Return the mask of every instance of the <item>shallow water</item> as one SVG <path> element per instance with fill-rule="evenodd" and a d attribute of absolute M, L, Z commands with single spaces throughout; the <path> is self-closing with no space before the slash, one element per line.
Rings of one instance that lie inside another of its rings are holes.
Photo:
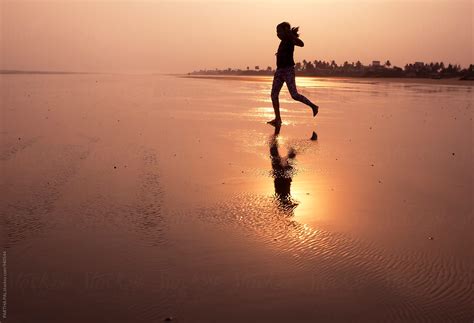
<path fill-rule="evenodd" d="M 284 88 L 280 98 L 284 123 L 278 135 L 266 122 L 274 116 L 269 95 L 272 80 L 266 77 L 241 80 L 196 79 L 156 75 L 4 75 L 0 77 L 2 96 L 2 211 L 6 220 L 8 283 L 8 322 L 46 321 L 51 322 L 156 322 L 172 315 L 179 322 L 214 321 L 402 322 L 412 321 L 443 322 L 472 320 L 472 196 L 472 84 L 446 85 L 349 79 L 296 79 L 300 92 L 320 105 L 320 113 L 314 120 L 308 107 L 292 100 Z M 313 130 L 319 138 L 311 142 Z"/>

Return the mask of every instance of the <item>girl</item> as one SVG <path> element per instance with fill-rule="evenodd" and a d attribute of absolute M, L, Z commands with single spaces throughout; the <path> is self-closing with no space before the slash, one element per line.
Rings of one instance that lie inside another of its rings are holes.
<path fill-rule="evenodd" d="M 272 86 L 271 97 L 275 115 L 275 119 L 267 123 L 274 125 L 281 125 L 282 122 L 279 107 L 279 93 L 285 81 L 292 98 L 305 104 L 311 107 L 313 114 L 313 118 L 318 112 L 318 106 L 311 102 L 304 96 L 297 92 L 295 81 L 295 71 L 294 67 L 295 63 L 293 58 L 294 46 L 304 47 L 304 43 L 299 37 L 298 31 L 300 27 L 293 27 L 287 22 L 283 22 L 278 24 L 276 29 L 278 38 L 281 40 L 278 51 L 275 55 L 277 56 L 277 68 L 274 77 Z"/>

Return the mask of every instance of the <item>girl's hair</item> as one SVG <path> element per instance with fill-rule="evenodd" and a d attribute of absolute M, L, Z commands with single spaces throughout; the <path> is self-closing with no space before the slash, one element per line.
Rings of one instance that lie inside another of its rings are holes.
<path fill-rule="evenodd" d="M 290 31 L 294 36 L 299 37 L 299 32 L 298 34 L 299 28 L 300 27 L 291 27 L 290 23 L 286 22 L 283 22 L 279 24 L 278 23 L 277 28 L 281 28 Z"/>

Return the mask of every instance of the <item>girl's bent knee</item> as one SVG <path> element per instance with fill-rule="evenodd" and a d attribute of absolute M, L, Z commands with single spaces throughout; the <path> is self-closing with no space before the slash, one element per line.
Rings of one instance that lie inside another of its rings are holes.
<path fill-rule="evenodd" d="M 292 93 L 291 95 L 292 99 L 297 100 L 301 100 L 302 97 L 303 96 L 298 93 Z"/>

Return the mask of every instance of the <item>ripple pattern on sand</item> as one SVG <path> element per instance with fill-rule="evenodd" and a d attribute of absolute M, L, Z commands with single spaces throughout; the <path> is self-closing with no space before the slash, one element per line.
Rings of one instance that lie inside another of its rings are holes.
<path fill-rule="evenodd" d="M 6 161 L 12 159 L 15 155 L 23 150 L 28 148 L 32 146 L 36 143 L 37 143 L 40 137 L 34 137 L 32 138 L 24 138 L 26 139 L 19 138 L 13 143 L 4 147 L 2 147 L 2 151 L 0 153 L 0 161 Z"/>
<path fill-rule="evenodd" d="M 314 269 L 325 284 L 334 283 L 333 288 L 340 289 L 345 283 L 328 279 L 335 273 L 343 273 L 337 277 L 349 277 L 346 283 L 353 290 L 370 290 L 370 295 L 382 298 L 386 302 L 380 316 L 374 314 L 373 319 L 397 322 L 403 321 L 450 322 L 469 320 L 473 315 L 472 301 L 473 287 L 473 274 L 468 263 L 461 263 L 453 259 L 437 258 L 423 253 L 401 254 L 394 254 L 375 245 L 369 241 L 352 238 L 344 234 L 315 229 L 297 222 L 292 215 L 292 210 L 279 208 L 273 197 L 257 196 L 242 194 L 214 207 L 200 209 L 197 216 L 204 221 L 216 223 L 227 226 L 233 226 L 253 233 L 264 243 L 273 248 L 276 253 L 290 255 L 297 265 L 305 269 Z M 371 290 L 372 285 L 379 286 Z"/>
<path fill-rule="evenodd" d="M 154 245 L 164 242 L 163 236 L 164 226 L 165 223 L 162 210 L 163 200 L 163 191 L 161 186 L 156 153 L 153 151 L 144 151 L 143 156 L 144 170 L 139 181 L 141 182 L 136 202 L 132 205 L 128 207 L 128 211 L 126 217 L 133 225 L 134 229 L 145 236 L 150 243 Z"/>
<path fill-rule="evenodd" d="M 60 199 L 62 190 L 64 186 L 77 172 L 82 161 L 87 158 L 90 152 L 89 148 L 76 145 L 68 145 L 63 147 L 59 147 L 61 154 L 57 156 L 47 156 L 52 171 L 47 173 L 41 174 L 40 178 L 35 178 L 35 185 L 25 185 L 24 183 L 10 182 L 6 183 L 3 196 L 9 196 L 3 203 L 2 212 L 5 215 L 8 241 L 8 246 L 22 240 L 26 237 L 41 231 L 43 227 L 51 224 L 47 217 L 54 209 L 56 202 Z"/>

